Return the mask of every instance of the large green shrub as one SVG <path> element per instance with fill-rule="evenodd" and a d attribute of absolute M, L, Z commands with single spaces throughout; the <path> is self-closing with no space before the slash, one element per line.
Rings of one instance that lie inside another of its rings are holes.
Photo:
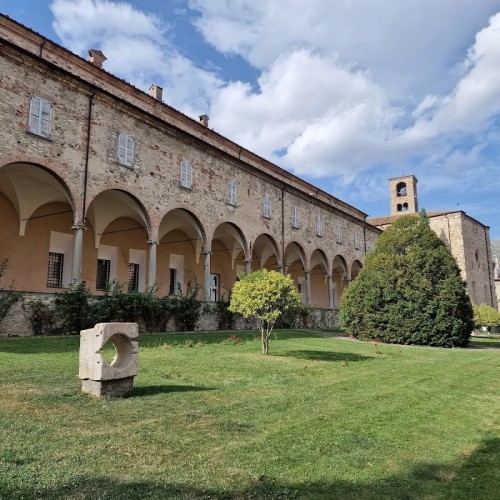
<path fill-rule="evenodd" d="M 500 326 L 500 314 L 498 310 L 491 306 L 483 303 L 483 304 L 473 306 L 474 312 L 474 322 L 476 327 L 480 327 L 484 326 L 489 328 L 496 327 Z"/>
<path fill-rule="evenodd" d="M 465 282 L 461 278 L 459 268 L 447 247 L 430 228 L 427 218 L 423 212 L 420 216 L 402 216 L 378 238 L 373 253 L 367 255 L 365 266 L 354 281 L 346 289 L 340 308 L 341 326 L 350 334 L 360 339 L 372 339 L 390 343 L 413 344 L 448 347 L 467 345 L 473 328 L 473 315 L 471 302 L 467 295 Z"/>
<path fill-rule="evenodd" d="M 180 331 L 194 331 L 201 314 L 201 300 L 198 298 L 200 290 L 200 286 L 198 284 L 192 285 L 188 282 L 187 290 L 185 294 L 172 297 L 170 300 L 172 304 L 172 308 L 177 330 Z"/>

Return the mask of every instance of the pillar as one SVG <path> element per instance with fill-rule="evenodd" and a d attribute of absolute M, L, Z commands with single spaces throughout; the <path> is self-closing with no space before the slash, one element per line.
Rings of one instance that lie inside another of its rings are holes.
<path fill-rule="evenodd" d="M 212 252 L 207 250 L 203 252 L 204 258 L 204 284 L 205 296 L 205 300 L 208 301 L 210 300 L 210 286 L 211 264 L 211 254 Z"/>
<path fill-rule="evenodd" d="M 245 259 L 244 262 L 245 270 L 245 274 L 250 274 L 252 270 L 251 268 L 252 260 L 250 259 Z"/>
<path fill-rule="evenodd" d="M 155 286 L 156 282 L 156 273 L 157 251 L 157 246 L 159 242 L 155 240 L 148 240 L 147 242 L 149 246 L 149 259 L 148 282 L 148 288 L 151 289 Z"/>
<path fill-rule="evenodd" d="M 310 307 L 311 303 L 311 290 L 310 275 L 310 271 L 305 271 L 305 290 L 306 306 Z"/>
<path fill-rule="evenodd" d="M 85 227 L 84 224 L 79 223 L 72 226 L 74 232 L 73 251 L 73 256 L 71 276 L 71 282 L 80 282 L 81 280 L 82 255 L 83 249 L 83 235 Z"/>
<path fill-rule="evenodd" d="M 328 291 L 329 304 L 329 308 L 332 309 L 334 308 L 334 292 L 332 280 L 332 276 L 330 275 L 326 275 Z"/>

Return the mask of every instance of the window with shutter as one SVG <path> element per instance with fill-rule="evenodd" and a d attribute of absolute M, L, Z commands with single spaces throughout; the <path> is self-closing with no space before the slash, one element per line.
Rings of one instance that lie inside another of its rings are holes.
<path fill-rule="evenodd" d="M 227 187 L 227 203 L 232 205 L 236 205 L 236 180 L 232 180 L 228 182 Z"/>
<path fill-rule="evenodd" d="M 266 218 L 271 218 L 271 199 L 269 195 L 265 195 L 263 201 L 263 216 Z"/>
<path fill-rule="evenodd" d="M 192 185 L 192 163 L 186 160 L 182 160 L 181 163 L 181 187 L 191 189 Z"/>
<path fill-rule="evenodd" d="M 120 133 L 118 141 L 118 159 L 120 163 L 126 166 L 132 167 L 134 160 L 134 139 L 129 135 L 124 133 Z"/>
<path fill-rule="evenodd" d="M 317 216 L 316 221 L 316 230 L 317 236 L 323 236 L 323 220 L 321 216 Z"/>
<path fill-rule="evenodd" d="M 291 216 L 291 224 L 293 228 L 299 228 L 299 221 L 298 208 L 296 207 L 292 207 Z"/>
<path fill-rule="evenodd" d="M 35 96 L 32 96 L 30 102 L 28 131 L 32 133 L 47 138 L 50 136 L 51 114 L 52 105 L 50 102 Z"/>

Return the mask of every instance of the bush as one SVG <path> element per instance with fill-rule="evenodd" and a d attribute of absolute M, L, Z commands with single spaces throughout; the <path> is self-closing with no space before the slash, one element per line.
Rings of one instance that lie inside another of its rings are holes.
<path fill-rule="evenodd" d="M 12 284 L 11 287 L 6 290 L 0 287 L 0 321 L 4 318 L 7 313 L 12 305 L 19 300 L 20 294 L 12 289 Z M 0 266 L 0 283 L 7 267 L 8 259 L 4 259 Z"/>
<path fill-rule="evenodd" d="M 340 308 L 341 326 L 350 334 L 360 339 L 371 339 L 392 343 L 425 345 L 446 347 L 467 346 L 473 327 L 472 306 L 455 260 L 445 245 L 431 229 L 425 213 L 420 216 L 402 216 L 378 238 L 374 250 L 366 259 L 366 264 L 356 279 L 351 282 L 344 293 Z"/>
<path fill-rule="evenodd" d="M 201 302 L 198 298 L 200 287 L 197 283 L 193 287 L 189 281 L 187 288 L 186 294 L 177 296 L 170 299 L 177 329 L 179 331 L 194 331 L 201 314 Z"/>
<path fill-rule="evenodd" d="M 481 304 L 473 306 L 474 312 L 474 322 L 476 327 L 480 327 L 485 326 L 489 329 L 500 326 L 500 314 L 498 310 L 486 304 Z"/>
<path fill-rule="evenodd" d="M 234 329 L 235 317 L 235 313 L 229 309 L 230 301 L 230 292 L 228 295 L 228 299 L 226 300 L 225 296 L 221 296 L 216 302 L 215 305 L 214 312 L 217 318 L 218 330 L 230 330 Z"/>

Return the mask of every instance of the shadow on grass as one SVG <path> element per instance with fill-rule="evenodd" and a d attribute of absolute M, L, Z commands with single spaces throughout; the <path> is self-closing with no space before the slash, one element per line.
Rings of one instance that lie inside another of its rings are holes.
<path fill-rule="evenodd" d="M 481 349 L 485 348 L 496 349 L 500 349 L 500 340 L 479 340 L 476 338 L 471 338 L 470 345 L 471 348 L 476 348 Z"/>
<path fill-rule="evenodd" d="M 158 394 L 172 393 L 183 392 L 192 392 L 211 391 L 216 389 L 210 387 L 196 386 L 192 386 L 184 385 L 186 386 L 176 385 L 151 385 L 153 386 L 134 387 L 132 391 L 128 396 L 128 398 L 157 395 Z"/>
<path fill-rule="evenodd" d="M 298 350 L 294 351 L 287 351 L 277 356 L 292 357 L 302 359 L 317 361 L 340 362 L 356 362 L 374 359 L 374 357 L 355 354 L 353 353 L 347 353 L 326 351 L 306 350 Z"/>
<path fill-rule="evenodd" d="M 300 483 L 283 483 L 265 475 L 248 479 L 246 487 L 231 490 L 223 489 L 203 489 L 166 482 L 125 482 L 118 479 L 89 476 L 77 476 L 63 484 L 53 487 L 13 485 L 6 480 L 0 481 L 0 490 L 4 498 L 32 498 L 43 499 L 66 498 L 91 499 L 133 499 L 137 498 L 172 499 L 269 499 L 321 499 L 344 498 L 369 499 L 434 498 L 458 500 L 475 498 L 480 499 L 498 498 L 500 487 L 500 476 L 498 470 L 500 455 L 500 439 L 491 439 L 486 441 L 464 462 L 460 461 L 455 464 L 445 466 L 433 463 L 420 464 L 400 474 L 385 477 L 370 483 L 345 481 Z"/>
<path fill-rule="evenodd" d="M 46 337 L 30 336 L 32 337 L 9 337 L 0 339 L 0 352 L 16 354 L 23 354 L 64 353 L 73 352 L 78 353 L 80 340 L 80 336 Z"/>

